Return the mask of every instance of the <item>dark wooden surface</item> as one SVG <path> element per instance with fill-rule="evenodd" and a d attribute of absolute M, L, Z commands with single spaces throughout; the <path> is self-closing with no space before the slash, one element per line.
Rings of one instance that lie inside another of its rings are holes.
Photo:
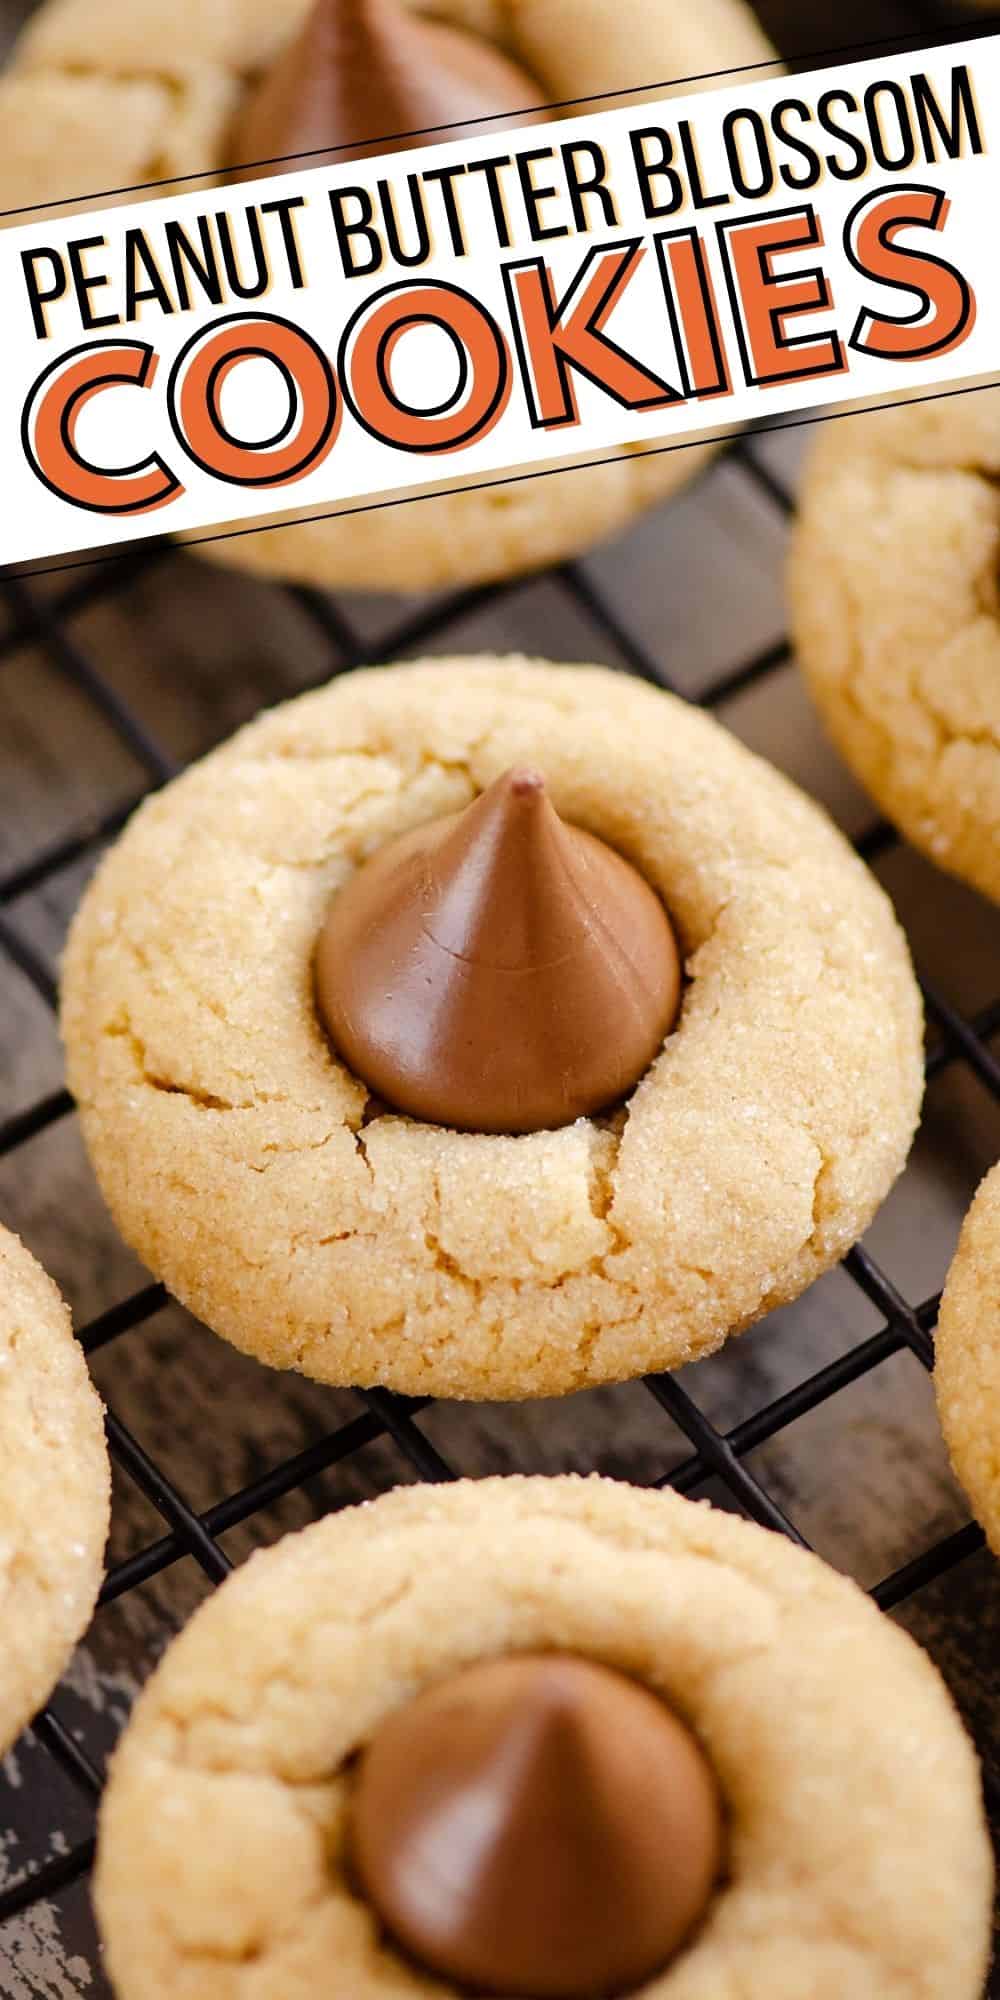
<path fill-rule="evenodd" d="M 263 704 L 288 696 L 336 663 L 330 649 L 289 596 L 175 555 L 145 580 L 74 621 L 73 637 L 175 757 L 196 756 Z M 927 1377 L 911 1357 L 894 1359 L 753 1456 L 752 1467 L 823 1555 L 868 1586 L 968 1519 L 945 1462 Z M 691 694 L 781 636 L 785 520 L 743 468 L 725 461 L 680 502 L 589 560 L 586 571 L 679 684 Z M 174 1307 L 98 1356 L 94 1374 L 115 1408 L 198 1507 L 210 1504 L 355 1413 L 354 1399 L 267 1373 L 234 1354 Z M 0 873 L 134 791 L 143 781 L 136 764 L 38 647 L 0 656 Z M 461 1472 L 594 1469 L 648 1483 L 687 1457 L 689 1446 L 640 1386 L 525 1408 L 437 1408 L 423 1419 L 425 1431 Z M 871 1246 L 908 1299 L 920 1300 L 940 1287 L 972 1189 L 1000 1151 L 1000 1111 L 962 1067 L 950 1067 L 934 1084 L 911 1166 L 871 1232 Z M 128 1294 L 144 1276 L 115 1235 L 94 1187 L 73 1121 L 66 1118 L 0 1163 L 0 1216 L 22 1232 L 63 1286 L 81 1322 Z M 686 1383 L 716 1423 L 729 1427 L 873 1330 L 878 1317 L 840 1272 L 716 1359 L 687 1372 Z M 136 1687 L 205 1589 L 192 1563 L 184 1563 L 101 1613 L 59 1699 L 60 1711 L 99 1757 L 113 1741 Z M 996 1565 L 980 1554 L 910 1603 L 900 1615 L 944 1671 L 995 1776 L 1000 1748 L 995 1719 L 1000 1602 Z M 1000 913 L 899 850 L 880 866 L 922 964 L 959 1005 L 972 1011 L 1000 995 Z M 861 832 L 873 813 L 827 745 L 789 664 L 723 710 L 727 723 L 823 799 L 851 833 Z M 83 1885 L 0 1932 L 0 1994 L 7 2000 L 107 1995 Z M 468 611 L 435 640 L 435 650 L 524 648 L 558 658 L 621 661 L 603 629 L 548 578 Z M 0 1881 L 87 1832 L 89 1815 L 28 1740 L 7 1758 L 0 1794 Z M 0 956 L 0 1119 L 61 1084 L 60 1056 L 52 1015 L 30 984 Z M 380 1442 L 225 1539 L 231 1555 L 413 1474 L 395 1447 Z M 796 54 L 894 30 L 911 20 L 906 8 L 828 4 L 764 9 L 785 48 Z M 54 965 L 85 871 L 71 868 L 9 910 L 17 933 Z M 117 1481 L 112 1556 L 119 1558 L 161 1532 L 150 1506 Z M 344 606 L 376 648 L 408 607 L 369 597 Z M 762 459 L 785 480 L 794 480 L 806 433 L 790 432 L 757 443 Z M 8 26 L 29 8 L 6 0 L 0 15 Z"/>

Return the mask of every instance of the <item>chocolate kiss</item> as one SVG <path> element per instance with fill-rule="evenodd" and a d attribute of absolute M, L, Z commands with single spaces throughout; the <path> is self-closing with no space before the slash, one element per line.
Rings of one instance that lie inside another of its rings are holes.
<path fill-rule="evenodd" d="M 234 131 L 231 146 L 233 163 L 275 160 L 304 153 L 317 154 L 302 166 L 335 165 L 373 153 L 389 153 L 451 136 L 434 128 L 461 124 L 464 130 L 499 131 L 499 122 L 479 124 L 494 114 L 520 114 L 546 97 L 539 83 L 488 42 L 476 36 L 408 12 L 394 0 L 317 0 L 301 31 L 246 102 Z M 533 124 L 543 113 L 516 118 L 516 123 Z M 421 133 L 425 138 L 398 136 Z"/>
<path fill-rule="evenodd" d="M 617 1672 L 575 1656 L 506 1658 L 469 1668 L 414 1700 L 385 1723 L 361 1760 L 353 1806 L 353 1854 L 362 1887 L 390 1935 L 426 1969 L 471 1991 L 550 2000 L 616 1995 L 634 1989 L 665 1968 L 705 1914 L 722 1863 L 722 1808 L 713 1774 L 695 1737 L 652 1693 Z"/>
<path fill-rule="evenodd" d="M 648 1068 L 677 1017 L 681 973 L 676 941 L 663 905 L 637 870 L 600 840 L 559 820 L 537 772 L 511 770 L 461 814 L 427 824 L 378 852 L 334 899 L 319 944 L 315 971 L 318 1009 L 334 1045 L 348 1067 L 391 1107 L 430 1122 L 487 1133 L 523 1133 L 564 1125 L 621 1099 Z"/>

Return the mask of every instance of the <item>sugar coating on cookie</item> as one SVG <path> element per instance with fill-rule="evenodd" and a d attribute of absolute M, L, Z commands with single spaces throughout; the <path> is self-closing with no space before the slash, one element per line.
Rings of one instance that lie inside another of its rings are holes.
<path fill-rule="evenodd" d="M 1000 1170 L 998 1166 L 984 1179 L 966 1218 L 942 1299 L 937 1333 L 934 1381 L 940 1417 L 954 1470 L 994 1551 L 1000 1555 Z"/>
<path fill-rule="evenodd" d="M 922 1099 L 921 1007 L 904 940 L 883 892 L 819 808 L 702 713 L 672 697 L 601 670 L 471 658 L 355 674 L 264 716 L 144 806 L 98 872 L 73 927 L 64 965 L 63 1020 L 71 1083 L 100 1185 L 127 1240 L 185 1304 L 223 1336 L 265 1361 L 338 1384 L 386 1384 L 407 1393 L 496 1398 L 550 1395 L 686 1363 L 801 1291 L 861 1235 L 904 1162 Z M 332 1052 L 314 1005 L 313 958 L 331 897 L 371 853 L 406 830 L 460 809 L 512 766 L 544 769 L 555 810 L 630 860 L 668 906 L 687 966 L 681 1021 L 620 1113 L 512 1138 L 461 1133 L 386 1114 Z"/>
<path fill-rule="evenodd" d="M 299 34 L 314 0 L 146 0 L 134 7 L 117 0 L 45 0 L 26 28 L 0 81 L 0 183 L 6 208 L 203 172 L 221 176 L 232 160 L 231 135 L 259 82 Z M 324 587 L 409 591 L 498 579 L 556 563 L 625 528 L 637 514 L 673 493 L 705 467 L 715 447 L 698 444 L 644 457 L 628 446 L 601 454 L 609 462 L 550 478 L 437 497 L 393 511 L 316 519 L 203 547 L 204 556 L 226 564 Z M 539 82 L 552 104 L 653 85 L 657 99 L 714 72 L 767 62 L 774 53 L 745 0 L 704 0 L 685 6 L 636 0 L 442 0 L 433 5 L 402 4 L 495 44 Z"/>
<path fill-rule="evenodd" d="M 889 817 L 936 863 L 1000 901 L 1000 492 L 1000 393 L 994 390 L 927 404 L 911 404 L 833 423 L 822 431 L 807 468 L 790 572 L 792 621 L 800 662 L 838 748 Z"/>
<path fill-rule="evenodd" d="M 119 2000 L 306 2000 L 430 2000 L 457 1992 L 406 1963 L 379 1929 L 347 1870 L 355 1759 L 387 1720 L 418 1694 L 475 1662 L 514 1653 L 570 1652 L 614 1668 L 660 1695 L 699 1738 L 720 1783 L 727 1813 L 728 1873 L 691 1945 L 642 1990 L 644 2000 L 742 2000 L 749 1994 L 798 2000 L 979 2000 L 988 1957 L 992 1871 L 975 1758 L 939 1675 L 924 1654 L 851 1583 L 779 1537 L 701 1505 L 596 1479 L 511 1479 L 402 1491 L 324 1521 L 254 1557 L 197 1613 L 148 1684 L 114 1759 L 100 1829 L 95 1901 Z"/>
<path fill-rule="evenodd" d="M 91 1619 L 103 1575 L 103 1554 L 109 1525 L 110 1477 L 100 1401 L 73 1333 L 69 1313 L 55 1285 L 15 1236 L 0 1228 L 0 1602 L 0 1751 L 7 1748 L 46 1700 Z"/>

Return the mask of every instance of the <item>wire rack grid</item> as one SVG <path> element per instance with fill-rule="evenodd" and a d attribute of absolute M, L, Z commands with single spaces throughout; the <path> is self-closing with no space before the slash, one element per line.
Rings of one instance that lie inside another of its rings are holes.
<path fill-rule="evenodd" d="M 124 699 L 79 635 L 79 623 L 94 606 L 119 598 L 157 567 L 179 560 L 171 544 L 156 543 L 55 587 L 7 579 L 0 584 L 8 622 L 0 637 L 0 668 L 27 647 L 41 648 L 50 670 L 121 744 L 143 773 L 143 785 L 16 863 L 0 880 L 0 974 L 26 981 L 48 1009 L 57 1005 L 57 972 L 18 920 L 18 904 L 98 854 L 145 795 L 174 776 L 175 760 L 137 709 Z M 325 1479 L 378 1439 L 390 1438 L 417 1479 L 444 1482 L 463 1470 L 425 1434 L 427 1404 L 372 1390 L 357 1392 L 355 1412 L 299 1452 L 279 1458 L 246 1484 L 202 1510 L 111 1405 L 107 1413 L 107 1439 L 117 1473 L 141 1492 L 160 1518 L 162 1532 L 109 1567 L 100 1600 L 106 1606 L 183 1562 L 194 1562 L 211 1586 L 223 1580 L 233 1565 L 220 1539 L 239 1524 L 264 1516 L 289 1494 Z M 807 1537 L 748 1461 L 756 1452 L 900 1354 L 921 1371 L 931 1371 L 938 1296 L 908 1297 L 866 1247 L 858 1246 L 843 1266 L 857 1295 L 879 1315 L 875 1329 L 728 1428 L 718 1426 L 685 1380 L 663 1374 L 645 1381 L 648 1397 L 690 1448 L 657 1482 L 689 1495 L 715 1482 L 744 1516 L 805 1546 Z M 326 662 L 318 680 L 439 643 L 483 605 L 507 603 L 531 585 L 517 583 L 447 595 L 404 615 L 373 644 L 346 603 L 311 590 L 277 585 L 312 629 Z M 972 1016 L 958 1009 L 931 980 L 921 981 L 929 1022 L 928 1079 L 961 1065 L 1000 1108 L 1000 1065 L 991 1043 L 1000 1030 L 1000 996 Z M 585 563 L 568 563 L 549 577 L 570 611 L 601 631 L 623 670 L 659 686 L 674 686 L 655 653 Z M 902 1606 L 983 1547 L 980 1529 L 971 1521 L 929 1544 L 873 1587 L 873 1598 L 886 1612 Z M 0 1891 L 0 1926 L 52 1898 L 87 1874 L 95 1852 L 92 1832 L 29 1870 Z M 32 1723 L 32 1733 L 93 1815 L 104 1773 L 65 1716 L 59 1693 Z M 113 1301 L 78 1332 L 89 1357 L 155 1320 L 169 1302 L 162 1286 L 149 1283 Z M 783 638 L 726 667 L 697 699 L 713 712 L 780 672 L 791 656 Z M 0 1123 L 0 1161 L 74 1115 L 69 1093 L 56 1088 Z M 732 443 L 725 456 L 753 486 L 761 503 L 785 520 L 793 497 L 753 436 Z M 885 822 L 874 822 L 857 842 L 869 862 L 887 855 L 898 838 Z M 1000 1799 L 986 1780 L 991 1817 L 1000 1826 Z"/>
<path fill-rule="evenodd" d="M 105 1605 L 187 1557 L 216 1585 L 232 1568 L 218 1537 L 296 1488 L 335 1467 L 381 1434 L 390 1435 L 420 1480 L 451 1480 L 460 1472 L 425 1435 L 419 1419 L 428 1405 L 371 1389 L 357 1392 L 358 1413 L 307 1449 L 270 1467 L 251 1483 L 201 1514 L 112 1408 L 107 1409 L 107 1437 L 113 1461 L 162 1517 L 164 1533 L 109 1569 L 100 1600 Z M 863 1246 L 845 1260 L 851 1281 L 882 1315 L 879 1329 L 726 1432 L 720 1431 L 682 1381 L 666 1374 L 647 1379 L 646 1390 L 689 1441 L 691 1453 L 661 1481 L 680 1493 L 694 1494 L 714 1477 L 748 1518 L 805 1546 L 805 1536 L 745 1460 L 761 1445 L 904 1349 L 922 1370 L 932 1369 L 937 1296 L 911 1302 Z M 169 545 L 153 545 L 46 599 L 21 581 L 3 584 L 10 622 L 0 641 L 0 660 L 29 641 L 42 644 L 53 668 L 83 694 L 144 767 L 150 791 L 173 775 L 174 762 L 107 682 L 74 635 L 74 619 L 98 597 L 124 589 L 140 572 L 172 559 Z M 102 846 L 124 822 L 143 792 L 33 856 L 0 880 L 0 952 L 51 1008 L 56 1004 L 56 974 L 18 928 L 12 911 L 19 899 Z M 970 1020 L 924 981 L 924 1002 L 937 1032 L 927 1054 L 930 1077 L 948 1064 L 965 1063 L 1000 1104 L 1000 1066 L 989 1043 L 1000 1026 L 1000 1001 Z M 570 563 L 557 572 L 558 588 L 602 626 L 631 673 L 660 686 L 668 685 L 661 668 L 580 566 Z M 925 1549 L 874 1588 L 875 1602 L 888 1611 L 981 1547 L 981 1531 L 970 1523 Z M 331 673 L 344 673 L 375 657 L 340 604 L 301 587 L 292 593 L 329 648 Z M 0 1893 L 0 1924 L 87 1872 L 94 1854 L 90 1836 Z M 58 1697 L 33 1721 L 33 1732 L 91 1805 L 100 1797 L 102 1775 L 59 1714 Z M 512 587 L 458 593 L 405 620 L 377 648 L 378 657 L 391 657 L 440 638 L 469 607 Z M 125 1338 L 167 1304 L 165 1289 L 153 1283 L 116 1302 L 79 1331 L 87 1355 Z M 69 1095 L 62 1089 L 43 1097 L 0 1126 L 0 1157 L 7 1156 L 74 1110 Z M 789 656 L 784 640 L 721 675 L 702 699 L 709 710 L 775 672 Z M 791 497 L 754 450 L 752 440 L 742 440 L 730 452 L 771 506 L 787 514 Z M 897 838 L 885 823 L 876 823 L 858 845 L 868 859 L 883 851 Z"/>

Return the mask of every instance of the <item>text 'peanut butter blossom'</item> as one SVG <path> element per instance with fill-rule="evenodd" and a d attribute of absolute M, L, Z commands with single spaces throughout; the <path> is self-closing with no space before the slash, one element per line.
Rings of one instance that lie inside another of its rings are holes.
<path fill-rule="evenodd" d="M 361 1760 L 353 1806 L 353 1856 L 364 1892 L 392 1937 L 426 1968 L 472 1992 L 546 2000 L 589 2000 L 631 1991 L 667 1967 L 707 1910 L 722 1864 L 722 1811 L 714 1774 L 691 1731 L 647 1689 L 606 1667 L 569 1655 L 512 1657 L 470 1667 L 418 1697 L 384 1724 Z"/>
<path fill-rule="evenodd" d="M 460 124 L 467 132 L 499 130 L 498 113 L 512 116 L 544 102 L 545 91 L 536 80 L 487 40 L 411 12 L 395 0 L 317 0 L 301 31 L 251 95 L 238 120 L 229 149 L 234 165 L 314 154 L 300 165 L 338 164 L 373 153 L 389 153 L 452 136 L 446 128 Z M 529 125 L 543 114 L 537 113 L 515 119 Z"/>
<path fill-rule="evenodd" d="M 523 1133 L 562 1126 L 621 1100 L 650 1066 L 676 1019 L 681 987 L 680 957 L 670 921 L 655 892 L 631 864 L 595 837 L 560 820 L 534 770 L 509 770 L 462 813 L 424 825 L 376 853 L 333 900 L 316 955 L 318 1010 L 335 1048 L 352 1071 L 392 1108 L 431 1122 L 484 1133 Z"/>

